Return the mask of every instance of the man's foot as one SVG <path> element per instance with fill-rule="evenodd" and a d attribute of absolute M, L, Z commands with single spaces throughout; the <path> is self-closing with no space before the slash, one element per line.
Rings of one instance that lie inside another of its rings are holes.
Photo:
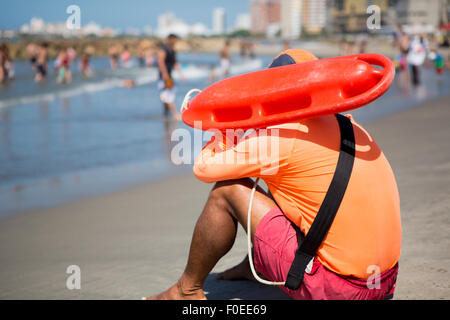
<path fill-rule="evenodd" d="M 246 256 L 242 262 L 235 266 L 223 272 L 217 274 L 215 278 L 222 280 L 247 280 L 256 281 L 251 271 L 250 264 L 248 260 L 248 256 Z"/>
<path fill-rule="evenodd" d="M 142 300 L 207 300 L 202 289 L 186 289 L 182 288 L 181 280 L 179 281 L 167 290 L 155 296 L 149 297 L 143 297 Z"/>

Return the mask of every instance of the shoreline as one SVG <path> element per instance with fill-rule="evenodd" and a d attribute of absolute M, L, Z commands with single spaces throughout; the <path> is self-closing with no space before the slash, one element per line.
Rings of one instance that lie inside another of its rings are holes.
<path fill-rule="evenodd" d="M 79 38 L 73 39 L 69 38 L 65 39 L 58 38 L 24 39 L 10 44 L 11 48 L 11 56 L 16 60 L 28 60 L 26 53 L 26 45 L 31 42 L 41 43 L 46 42 L 50 43 L 49 52 L 49 58 L 56 58 L 60 47 L 72 47 L 76 49 L 79 56 L 87 50 L 93 57 L 108 57 L 108 49 L 112 46 L 123 47 L 121 46 L 126 45 L 130 48 L 130 52 L 133 57 L 139 56 L 139 46 L 143 46 L 154 50 L 165 40 L 163 39 L 148 37 L 130 37 L 118 38 L 101 37 L 97 38 Z M 273 57 L 283 50 L 283 41 L 278 38 L 274 39 L 219 37 L 204 38 L 198 37 L 180 39 L 177 49 L 180 53 L 212 53 L 217 54 L 220 49 L 229 38 L 231 41 L 231 54 L 239 54 L 241 41 L 254 44 L 253 50 L 256 55 Z M 297 39 L 292 41 L 292 48 L 298 48 L 305 49 L 322 58 L 336 56 L 340 56 L 340 46 L 341 38 L 337 36 L 326 38 Z M 366 40 L 366 52 L 379 53 L 387 56 L 393 58 L 398 54 L 398 50 L 393 44 L 393 38 L 389 35 L 380 35 L 376 37 L 368 37 L 354 36 L 350 38 L 356 43 L 364 39 Z M 450 48 L 442 47 L 438 49 L 447 57 L 450 52 Z M 356 46 L 355 51 L 359 51 Z"/>
<path fill-rule="evenodd" d="M 0 299 L 136 299 L 158 293 L 175 281 L 184 268 L 194 225 L 212 186 L 198 181 L 190 173 L 169 177 L 157 183 L 146 183 L 106 195 L 96 196 L 60 206 L 16 214 L 0 220 L 0 255 L 3 259 L 0 273 Z M 403 229 L 403 241 L 399 276 L 395 299 L 448 299 L 450 295 L 448 275 L 450 271 L 450 258 L 448 254 L 448 209 L 450 205 L 447 193 L 450 179 L 450 167 L 448 146 L 450 111 L 450 96 L 445 96 L 376 120 L 365 125 L 386 155 L 395 173 L 400 193 Z M 244 281 L 218 281 L 210 274 L 205 285 L 208 299 L 286 299 L 285 295 L 278 289 Z M 240 227 L 234 247 L 211 272 L 220 271 L 241 261 L 247 251 L 244 231 Z M 67 266 L 75 264 L 80 266 L 82 274 L 81 290 L 69 290 L 65 287 Z"/>

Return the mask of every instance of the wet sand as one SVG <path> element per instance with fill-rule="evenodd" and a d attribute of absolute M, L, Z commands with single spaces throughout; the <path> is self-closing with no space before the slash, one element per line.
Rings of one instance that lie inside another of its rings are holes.
<path fill-rule="evenodd" d="M 176 280 L 184 268 L 194 225 L 212 186 L 197 181 L 192 175 L 185 175 L 104 196 L 86 199 L 54 208 L 19 214 L 0 220 L 0 299 L 134 299 L 155 294 L 165 289 Z M 450 189 L 450 96 L 426 103 L 422 106 L 380 119 L 366 126 L 386 154 L 394 170 L 400 191 L 403 228 L 403 243 L 399 279 L 397 284 L 396 299 L 450 299 L 450 255 L 449 251 Z M 217 281 L 212 273 L 208 278 L 204 288 L 209 299 L 287 299 L 279 289 L 245 281 Z M 244 232 L 240 229 L 234 247 L 217 265 L 213 272 L 218 272 L 241 261 L 247 250 Z M 67 269 L 71 264 L 81 267 L 81 290 L 66 289 Z"/>

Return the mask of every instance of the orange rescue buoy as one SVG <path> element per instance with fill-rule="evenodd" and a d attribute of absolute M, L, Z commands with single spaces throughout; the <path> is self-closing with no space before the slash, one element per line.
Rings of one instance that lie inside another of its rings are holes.
<path fill-rule="evenodd" d="M 202 121 L 202 130 L 216 129 L 220 130 L 231 129 L 239 129 L 262 128 L 272 125 L 290 122 L 343 112 L 361 107 L 378 98 L 387 91 L 393 80 L 395 72 L 394 64 L 387 57 L 377 54 L 358 54 L 353 55 L 323 59 L 277 67 L 249 73 L 229 78 L 216 83 L 207 88 L 192 99 L 182 113 L 182 119 L 188 125 L 194 127 L 194 121 Z"/>

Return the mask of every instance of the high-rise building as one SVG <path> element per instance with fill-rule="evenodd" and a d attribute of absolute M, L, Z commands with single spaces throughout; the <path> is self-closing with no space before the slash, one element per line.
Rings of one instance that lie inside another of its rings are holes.
<path fill-rule="evenodd" d="M 403 27 L 406 32 L 413 33 L 432 32 L 438 28 L 447 15 L 444 15 L 447 11 L 449 0 L 432 0 L 428 1 L 418 0 L 369 0 L 365 1 L 355 0 L 333 0 L 332 11 L 335 32 L 367 32 L 367 7 L 374 4 L 380 8 L 381 26 L 384 31 L 388 31 L 399 25 Z"/>
<path fill-rule="evenodd" d="M 215 8 L 213 11 L 213 33 L 216 34 L 222 34 L 226 33 L 226 18 L 225 9 L 223 8 Z"/>
<path fill-rule="evenodd" d="M 385 20 L 387 16 L 388 0 L 369 0 L 365 1 L 357 0 L 335 0 L 332 9 L 334 28 L 335 33 L 336 32 L 364 33 L 368 32 L 367 23 L 368 16 L 367 11 L 367 7 L 370 5 L 376 5 L 380 8 L 381 22 L 381 26 L 385 25 Z"/>
<path fill-rule="evenodd" d="M 34 34 L 43 33 L 45 30 L 45 23 L 43 19 L 39 18 L 33 17 L 30 22 L 30 33 Z"/>
<path fill-rule="evenodd" d="M 251 21 L 250 14 L 246 13 L 240 13 L 242 14 L 238 14 L 235 21 L 235 29 L 238 30 L 250 30 L 251 26 Z"/>
<path fill-rule="evenodd" d="M 179 36 L 184 37 L 188 35 L 190 31 L 189 26 L 181 20 L 176 17 L 174 13 L 168 12 L 158 16 L 158 25 L 156 34 L 160 37 L 163 38 L 167 37 L 169 34 L 173 33 Z"/>
<path fill-rule="evenodd" d="M 266 34 L 267 29 L 270 25 L 279 24 L 281 16 L 281 0 L 251 0 L 250 3 L 251 27 L 251 33 L 256 34 Z"/>
<path fill-rule="evenodd" d="M 302 26 L 307 33 L 312 34 L 316 34 L 321 32 L 324 28 L 326 26 L 327 12 L 326 0 L 302 0 Z"/>
<path fill-rule="evenodd" d="M 302 0 L 281 0 L 281 34 L 282 38 L 287 39 L 294 39 L 298 38 L 301 34 L 302 20 Z"/>
<path fill-rule="evenodd" d="M 400 25 L 404 27 L 405 31 L 413 33 L 418 32 L 432 32 L 438 28 L 440 24 L 446 20 L 443 14 L 447 12 L 447 8 L 449 1 L 445 0 L 422 1 L 420 0 L 400 0 L 394 1 L 390 0 L 390 9 L 393 18 L 390 22 L 395 25 Z"/>

